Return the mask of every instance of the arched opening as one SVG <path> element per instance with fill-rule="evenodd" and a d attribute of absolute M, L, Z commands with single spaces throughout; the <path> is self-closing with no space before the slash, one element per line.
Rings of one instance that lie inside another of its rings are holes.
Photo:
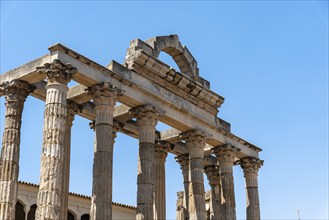
<path fill-rule="evenodd" d="M 158 59 L 165 63 L 176 70 L 176 71 L 180 71 L 180 69 L 176 62 L 175 61 L 172 56 L 165 52 L 161 52 L 159 55 Z"/>
<path fill-rule="evenodd" d="M 89 220 L 90 219 L 90 215 L 89 214 L 85 214 L 81 216 L 81 220 Z"/>
<path fill-rule="evenodd" d="M 69 211 L 68 210 L 67 216 L 67 220 L 75 220 L 75 218 L 74 214 Z"/>
<path fill-rule="evenodd" d="M 19 201 L 17 201 L 16 206 L 15 216 L 15 220 L 25 220 L 25 214 L 24 205 Z"/>
<path fill-rule="evenodd" d="M 31 206 L 29 212 L 28 213 L 27 220 L 35 220 L 35 215 L 37 207 L 37 205 L 35 204 Z"/>

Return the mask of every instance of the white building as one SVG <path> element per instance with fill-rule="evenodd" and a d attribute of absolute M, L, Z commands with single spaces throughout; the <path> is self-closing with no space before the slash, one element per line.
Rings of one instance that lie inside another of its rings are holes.
<path fill-rule="evenodd" d="M 18 197 L 17 201 L 16 208 L 15 220 L 35 220 L 35 215 L 36 207 L 38 190 L 38 186 L 39 185 L 25 182 L 19 182 L 18 187 Z M 91 205 L 91 197 L 74 193 L 69 193 L 68 216 L 68 220 L 89 220 L 90 209 Z M 118 219 L 119 220 L 135 219 L 136 213 L 136 207 L 118 203 L 114 202 L 112 206 L 113 212 L 112 210 L 114 220 Z"/>

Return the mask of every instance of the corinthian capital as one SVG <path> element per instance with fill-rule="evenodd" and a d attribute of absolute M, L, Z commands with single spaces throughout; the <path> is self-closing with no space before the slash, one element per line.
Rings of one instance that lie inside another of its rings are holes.
<path fill-rule="evenodd" d="M 153 106 L 149 104 L 145 104 L 147 105 L 139 106 L 130 110 L 129 113 L 131 115 L 137 119 L 137 125 L 140 126 L 156 126 L 157 123 L 162 113 L 157 109 Z"/>
<path fill-rule="evenodd" d="M 117 99 L 117 97 L 122 95 L 122 90 L 113 85 L 108 82 L 102 82 L 104 83 L 97 84 L 93 86 L 86 89 L 86 93 L 90 94 L 93 98 L 94 99 L 94 103 L 96 106 L 101 105 L 107 105 L 114 106 Z"/>
<path fill-rule="evenodd" d="M 206 174 L 210 185 L 215 185 L 220 183 L 219 174 L 219 169 L 217 165 L 211 165 L 204 167 L 204 170 Z"/>
<path fill-rule="evenodd" d="M 247 174 L 252 173 L 257 174 L 260 167 L 263 165 L 264 161 L 254 157 L 247 157 L 240 159 L 238 162 L 242 168 L 245 174 Z"/>
<path fill-rule="evenodd" d="M 189 154 L 182 154 L 180 155 L 179 155 L 175 157 L 177 163 L 178 162 L 180 165 L 182 170 L 183 167 L 188 167 L 189 165 Z"/>
<path fill-rule="evenodd" d="M 173 150 L 173 144 L 172 144 L 169 142 L 161 140 L 157 140 L 155 143 L 155 157 L 161 159 L 166 159 L 168 153 L 172 148 Z"/>
<path fill-rule="evenodd" d="M 25 100 L 29 93 L 30 93 L 34 91 L 35 87 L 24 81 L 18 80 L 13 80 L 9 82 L 4 82 L 1 86 L 0 84 L 0 89 L 3 91 L 6 96 L 7 101 L 18 101 L 20 100 L 25 101 Z"/>
<path fill-rule="evenodd" d="M 233 165 L 234 159 L 236 155 L 236 154 L 241 150 L 233 146 L 228 144 L 224 144 L 216 147 L 212 149 L 213 153 L 215 154 L 218 161 L 222 163 L 225 162 L 232 163 Z"/>
<path fill-rule="evenodd" d="M 49 82 L 51 82 L 51 83 L 55 82 L 66 85 L 71 79 L 73 75 L 77 72 L 77 68 L 74 67 L 70 64 L 66 64 L 62 63 L 59 59 L 55 59 L 52 63 L 46 63 L 41 67 L 37 67 L 37 72 L 39 73 L 46 74 Z"/>
<path fill-rule="evenodd" d="M 187 142 L 194 143 L 194 142 L 203 144 L 204 145 L 209 136 L 204 132 L 200 130 L 197 129 L 191 130 L 181 133 L 179 137 Z"/>
<path fill-rule="evenodd" d="M 69 121 L 73 121 L 76 114 L 82 111 L 83 107 L 83 105 L 77 104 L 77 103 L 70 100 L 67 100 L 67 118 Z"/>

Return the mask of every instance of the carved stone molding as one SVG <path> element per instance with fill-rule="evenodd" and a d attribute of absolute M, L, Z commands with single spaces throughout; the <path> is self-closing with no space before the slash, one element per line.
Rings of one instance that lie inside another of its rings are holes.
<path fill-rule="evenodd" d="M 9 82 L 4 82 L 1 86 L 0 84 L 0 88 L 4 93 L 6 97 L 7 102 L 10 101 L 25 101 L 26 97 L 35 90 L 35 86 L 31 85 L 28 83 L 24 81 L 18 80 L 13 80 Z"/>
<path fill-rule="evenodd" d="M 112 106 L 114 107 L 118 96 L 121 96 L 123 92 L 122 90 L 111 84 L 109 83 L 111 82 L 102 82 L 104 83 L 97 84 L 93 86 L 86 89 L 86 93 L 92 95 L 94 102 L 95 106 L 103 105 L 107 105 Z"/>
<path fill-rule="evenodd" d="M 81 112 L 83 109 L 83 105 L 78 104 L 75 102 L 68 100 L 67 101 L 67 121 L 72 123 L 72 121 L 73 121 L 76 114 Z"/>
<path fill-rule="evenodd" d="M 206 133 L 200 130 L 197 129 L 191 130 L 181 133 L 179 137 L 187 142 L 196 142 L 205 144 L 205 141 L 210 137 Z"/>
<path fill-rule="evenodd" d="M 67 84 L 71 79 L 73 75 L 77 72 L 77 68 L 74 67 L 70 64 L 66 64 L 62 63 L 59 59 L 55 59 L 52 63 L 45 63 L 44 66 L 40 67 L 37 67 L 37 72 L 39 73 L 46 74 L 48 79 L 50 83 L 56 82 L 62 84 Z"/>
<path fill-rule="evenodd" d="M 130 110 L 129 113 L 131 115 L 137 119 L 137 125 L 140 126 L 156 126 L 157 123 L 162 114 L 157 108 L 149 104 L 145 104 L 147 105 L 139 106 Z"/>
<path fill-rule="evenodd" d="M 183 167 L 187 167 L 185 168 L 188 169 L 189 161 L 189 155 L 187 154 L 182 154 L 180 155 L 179 155 L 175 157 L 176 161 L 177 162 L 179 163 L 182 170 L 183 172 Z"/>
<path fill-rule="evenodd" d="M 228 144 L 224 144 L 216 147 L 212 149 L 212 151 L 216 156 L 217 160 L 222 163 L 225 162 L 231 163 L 233 164 L 235 157 L 235 155 L 239 152 L 237 151 L 241 150 L 233 146 Z"/>
<path fill-rule="evenodd" d="M 204 149 L 206 141 L 209 137 L 206 133 L 200 130 L 194 129 L 196 130 L 191 130 L 184 132 L 180 134 L 180 138 L 186 141 L 186 147 L 188 151 L 190 159 L 191 158 L 198 158 L 203 159 L 204 155 Z"/>
<path fill-rule="evenodd" d="M 124 125 L 124 124 L 116 120 L 113 120 L 113 128 L 112 132 L 113 136 L 113 143 L 114 143 L 117 136 L 117 132 L 121 131 L 123 129 Z"/>
<path fill-rule="evenodd" d="M 206 166 L 204 169 L 204 170 L 206 174 L 210 185 L 216 185 L 220 184 L 220 180 L 219 169 L 217 165 L 209 165 L 211 166 Z"/>
<path fill-rule="evenodd" d="M 174 145 L 169 142 L 161 140 L 156 140 L 155 145 L 155 158 L 161 159 L 165 160 L 167 156 L 169 151 L 172 149 Z"/>
<path fill-rule="evenodd" d="M 238 163 L 240 164 L 242 168 L 248 170 L 252 172 L 257 172 L 262 165 L 263 165 L 264 161 L 254 157 L 247 157 L 240 159 Z"/>
<path fill-rule="evenodd" d="M 246 173 L 257 173 L 260 167 L 263 165 L 264 161 L 254 157 L 247 157 L 240 159 L 238 162 L 242 168 L 245 174 Z"/>
<path fill-rule="evenodd" d="M 113 123 L 113 132 L 115 132 L 115 133 L 120 131 L 124 128 L 124 124 L 123 123 L 116 120 L 114 120 Z"/>

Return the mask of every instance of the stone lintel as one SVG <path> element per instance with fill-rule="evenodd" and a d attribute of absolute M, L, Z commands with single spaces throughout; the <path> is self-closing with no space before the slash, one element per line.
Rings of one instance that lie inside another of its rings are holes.
<path fill-rule="evenodd" d="M 138 102 L 132 101 L 132 99 L 126 96 L 137 98 L 143 98 L 145 95 L 149 97 L 144 100 L 157 105 L 163 107 L 167 114 L 160 119 L 165 123 L 180 130 L 187 130 L 194 126 L 198 126 L 204 122 L 198 121 L 201 118 L 195 118 L 195 120 L 189 120 L 185 121 L 184 118 L 186 118 L 186 114 L 191 114 L 186 111 L 182 111 L 182 106 L 176 109 L 174 105 L 171 105 L 170 108 L 162 103 L 159 103 L 159 98 L 155 99 L 152 98 L 146 94 L 140 94 L 138 90 L 131 91 L 131 87 L 127 87 L 120 83 L 119 83 L 125 91 L 125 93 L 122 97 L 118 99 L 118 101 L 127 105 L 131 107 L 139 106 Z M 209 133 L 212 133 L 213 139 L 208 141 L 212 146 L 216 146 L 223 143 L 232 141 L 226 139 L 228 138 L 224 135 L 217 131 L 214 132 L 214 128 L 209 128 Z M 139 77 L 134 72 L 128 70 L 127 69 L 123 75 L 116 73 L 117 75 L 124 76 L 126 75 L 126 72 L 129 72 L 129 78 L 135 82 L 140 82 Z M 258 153 L 251 149 L 242 146 L 238 148 L 244 149 L 241 151 L 246 155 L 254 156 L 258 156 Z M 121 69 L 114 66 L 121 65 L 113 61 L 112 66 L 112 71 Z M 71 58 L 66 54 L 61 54 L 61 57 L 72 61 L 73 58 Z M 95 69 L 92 70 L 88 69 L 94 73 L 90 76 L 97 78 L 98 76 Z M 208 129 L 209 121 L 202 127 Z M 191 125 L 190 121 L 191 122 L 196 124 L 188 128 L 186 125 Z M 243 145 L 238 143 L 234 140 L 233 141 L 234 145 Z M 113 79 L 113 83 L 117 83 L 116 79 Z M 79 71 L 81 71 L 85 68 L 79 68 Z M 186 101 L 181 100 L 180 103 L 184 103 Z M 99 79 L 103 79 L 100 76 Z M 87 65 L 86 63 L 82 65 Z M 174 119 L 177 118 L 178 120 Z"/>
<path fill-rule="evenodd" d="M 175 103 L 170 97 L 175 97 L 171 95 L 166 98 L 166 93 L 164 88 L 156 88 L 149 81 L 114 61 L 110 64 L 109 69 L 102 66 L 85 58 L 81 54 L 74 53 L 69 49 L 58 50 L 51 50 L 51 55 L 47 55 L 13 70 L 1 75 L 0 81 L 7 81 L 7 79 L 25 79 L 30 83 L 35 83 L 44 79 L 43 74 L 37 74 L 36 67 L 41 65 L 54 59 L 59 59 L 64 63 L 70 63 L 77 68 L 79 72 L 73 75 L 73 80 L 77 81 L 85 86 L 91 86 L 107 80 L 111 77 L 112 83 L 126 91 L 124 95 L 119 97 L 118 101 L 125 104 L 130 107 L 135 107 L 148 102 L 161 107 L 167 112 L 161 119 L 161 121 L 181 131 L 185 131 L 195 127 L 200 126 L 208 133 L 212 135 L 212 138 L 206 142 L 212 146 L 216 146 L 225 143 L 229 143 L 241 149 L 239 153 L 239 158 L 250 156 L 258 157 L 258 153 L 261 149 L 247 142 L 243 141 L 235 136 L 222 130 L 217 130 L 218 126 L 217 122 L 212 120 L 213 116 L 209 115 L 204 111 L 196 112 L 190 112 L 186 109 L 192 109 L 187 104 L 187 100 L 177 100 L 180 104 Z M 92 120 L 93 116 L 92 112 L 87 112 L 86 109 L 92 109 L 89 103 L 79 115 Z M 42 99 L 40 91 L 38 87 L 32 95 L 38 98 Z M 210 153 L 211 148 L 206 148 L 206 154 Z M 145 89 L 136 88 L 143 84 Z M 159 99 L 162 93 L 164 97 Z M 157 97 L 152 94 L 153 92 Z M 83 104 L 78 102 L 76 103 Z"/>
<path fill-rule="evenodd" d="M 0 84 L 1 84 L 7 81 L 11 81 L 17 79 L 28 82 L 28 83 L 33 84 L 38 82 L 41 81 L 46 78 L 46 77 L 47 76 L 38 74 L 37 71 L 36 67 L 43 65 L 44 63 L 51 62 L 51 56 L 50 54 L 46 54 L 46 55 L 27 63 L 18 67 L 8 71 L 0 75 Z"/>
<path fill-rule="evenodd" d="M 94 120 L 95 114 L 94 104 L 88 100 L 92 99 L 91 95 L 86 94 L 85 91 L 87 87 L 81 85 L 77 85 L 69 89 L 68 94 L 68 100 L 81 104 L 83 107 L 82 111 L 77 113 L 80 116 L 86 118 L 90 120 Z M 135 125 L 131 123 L 126 123 L 133 117 L 129 113 L 130 107 L 122 104 L 123 105 L 116 106 L 114 110 L 114 118 L 119 121 L 125 123 L 125 129 L 120 131 L 136 139 L 138 135 L 138 129 Z M 170 152 L 176 155 L 186 153 L 186 148 L 184 143 L 180 142 L 180 131 L 176 129 L 172 128 L 167 130 L 160 133 L 161 140 L 169 141 L 170 142 L 175 143 L 175 148 Z M 32 85 L 37 87 L 31 95 L 41 100 L 45 101 L 46 95 L 46 91 L 45 87 L 47 83 L 45 81 L 41 81 Z M 251 148 L 257 152 L 259 152 L 261 149 L 234 135 L 223 130 L 222 129 L 221 135 L 226 135 L 237 140 L 241 144 L 246 145 Z M 213 147 L 214 149 L 213 145 L 206 144 L 205 151 L 205 155 L 210 155 Z M 242 152 L 238 152 L 238 157 L 241 158 L 251 155 L 258 156 L 258 154 L 247 154 Z M 80 95 L 78 96 L 73 95 L 78 91 L 82 92 L 87 95 L 85 96 Z M 89 98 L 80 98 L 83 97 L 88 97 Z"/>
<path fill-rule="evenodd" d="M 223 97 L 213 92 L 203 85 L 186 75 L 176 71 L 166 64 L 154 57 L 141 50 L 138 50 L 127 60 L 128 68 L 132 69 L 136 72 L 154 81 L 156 76 L 160 78 L 157 79 L 175 85 L 175 89 L 172 89 L 172 92 L 176 93 L 176 95 L 181 95 L 184 93 L 184 97 L 190 100 L 188 101 L 193 101 L 193 98 L 186 94 L 189 94 L 206 103 L 210 106 L 216 109 L 220 107 L 224 101 Z M 149 71 L 155 75 L 147 74 L 143 74 Z M 181 88 L 181 94 L 176 92 Z M 209 111 L 211 109 L 204 108 Z M 166 88 L 171 89 L 171 86 Z"/>

